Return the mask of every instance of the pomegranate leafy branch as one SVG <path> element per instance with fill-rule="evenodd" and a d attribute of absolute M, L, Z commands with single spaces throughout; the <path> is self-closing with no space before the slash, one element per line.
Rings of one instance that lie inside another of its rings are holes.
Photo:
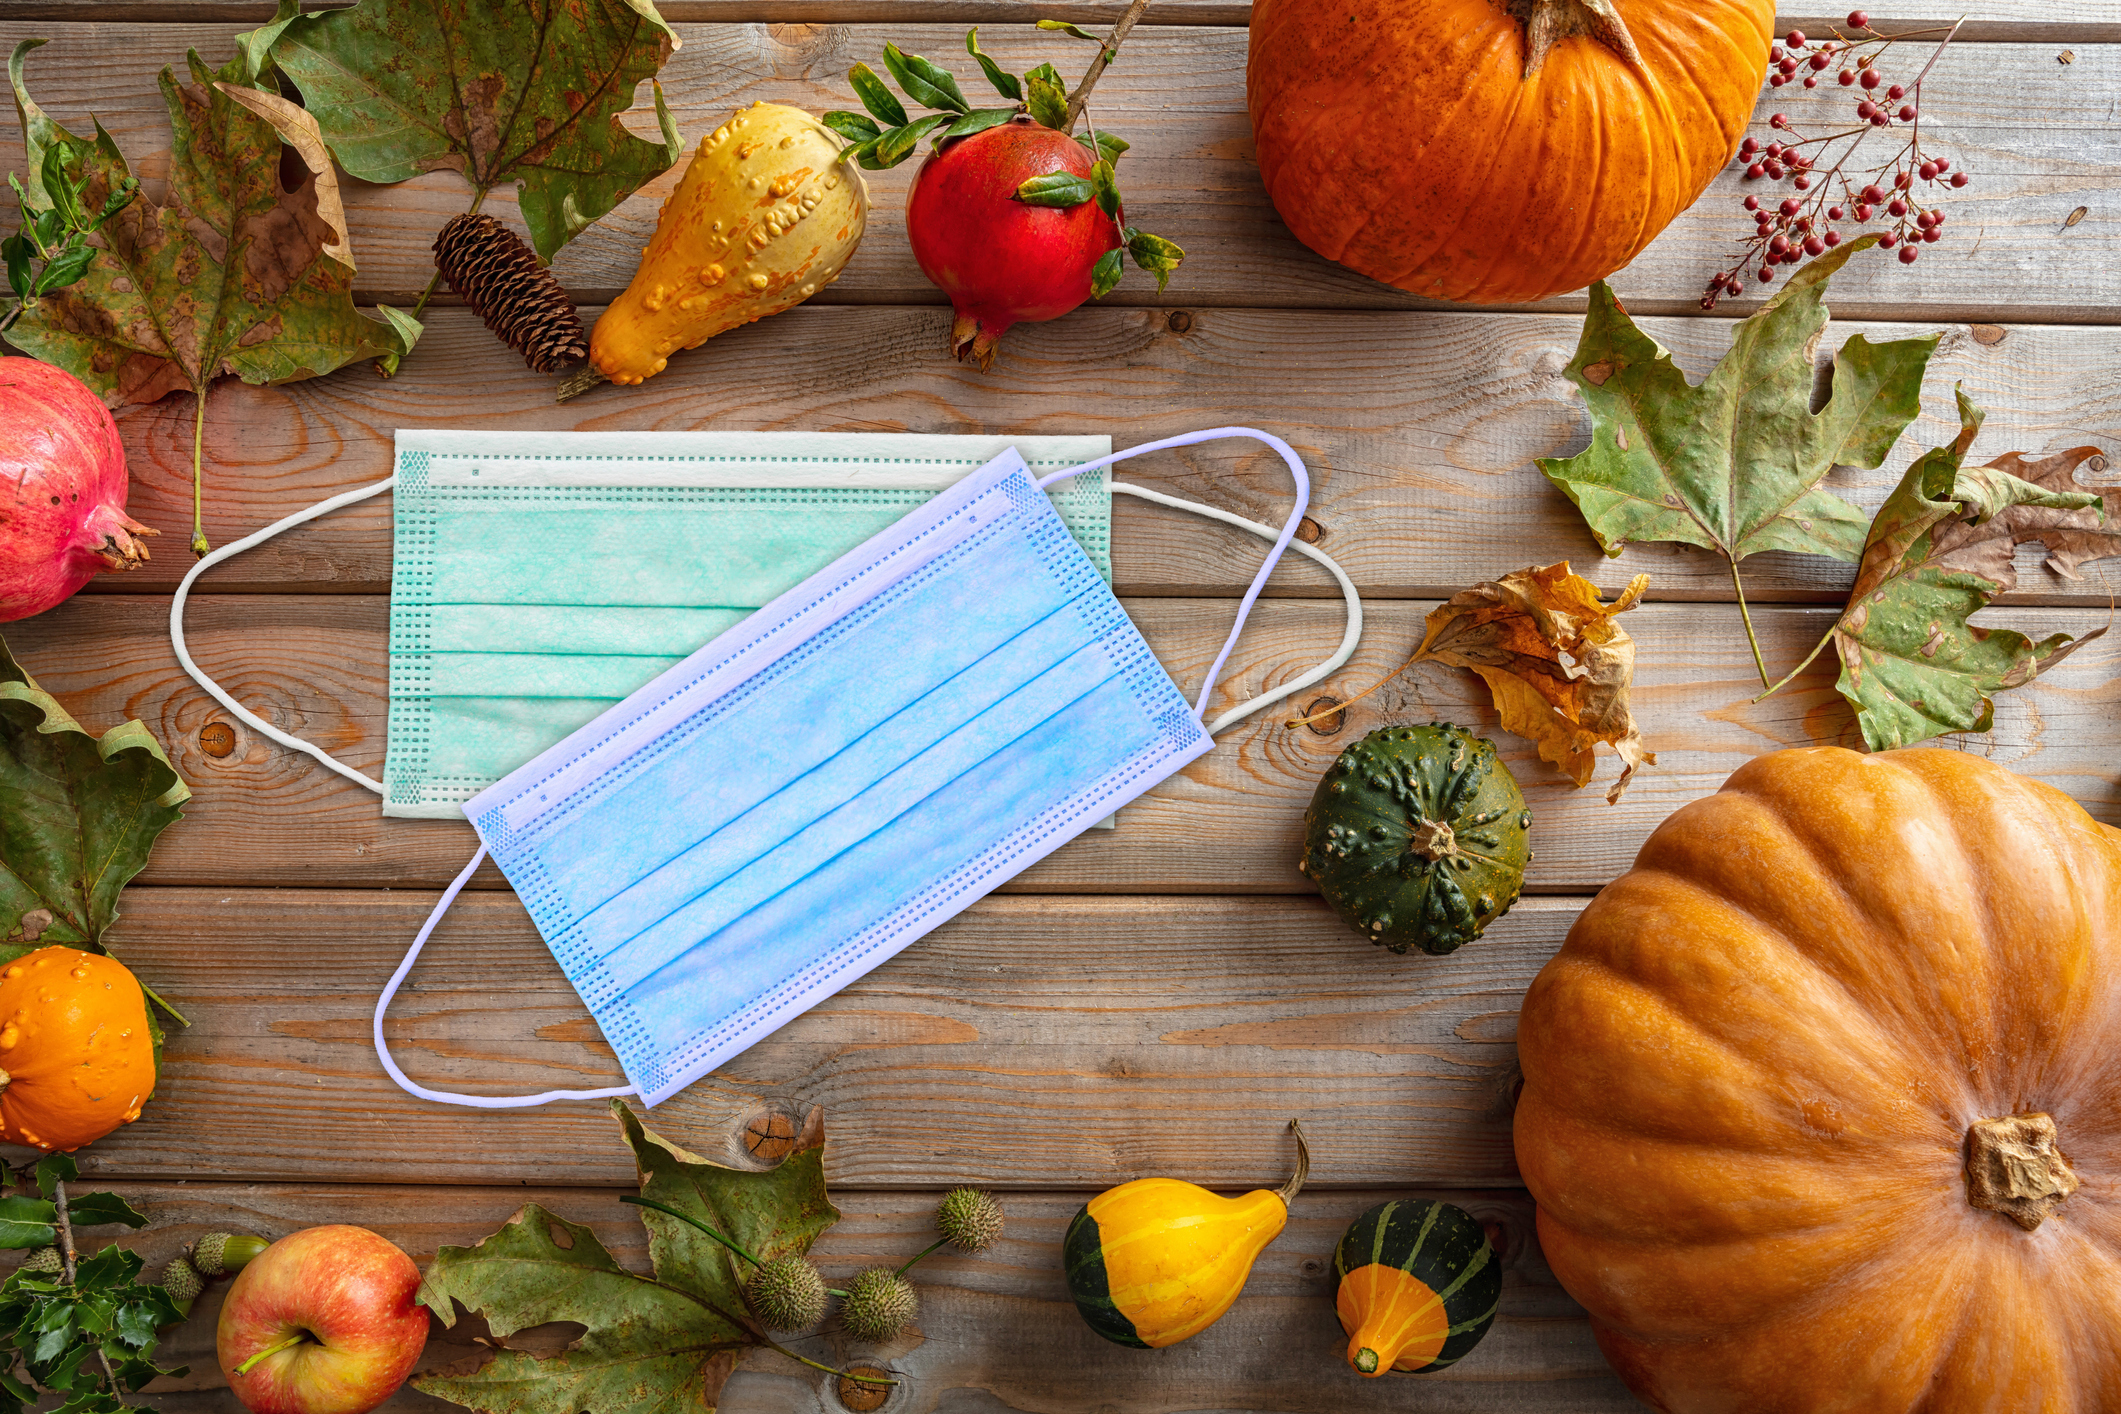
<path fill-rule="evenodd" d="M 858 62 L 849 70 L 849 82 L 867 112 L 831 111 L 821 121 L 849 142 L 841 158 L 870 171 L 891 168 L 912 155 L 923 139 L 933 134 L 933 149 L 1013 123 L 1027 123 L 1072 136 L 1091 160 L 1086 171 L 1068 163 L 1023 179 L 1015 186 L 1013 200 L 1028 206 L 1068 211 L 1094 201 L 1118 238 L 1091 269 L 1091 298 L 1102 298 L 1119 284 L 1129 254 L 1139 269 L 1156 277 L 1160 294 L 1186 254 L 1176 243 L 1126 224 L 1115 165 L 1131 145 L 1091 123 L 1087 134 L 1072 133 L 1078 117 L 1088 118 L 1088 96 L 1144 6 L 1137 2 L 1103 40 L 1066 21 L 1040 21 L 1039 28 L 1099 43 L 1099 54 L 1071 94 L 1055 65 L 1043 63 L 1020 76 L 1008 72 L 979 47 L 977 27 L 968 31 L 964 45 L 992 86 L 1011 107 L 973 108 L 953 74 L 925 57 L 886 43 L 883 65 L 913 105 L 934 111 L 917 119 L 870 65 Z"/>

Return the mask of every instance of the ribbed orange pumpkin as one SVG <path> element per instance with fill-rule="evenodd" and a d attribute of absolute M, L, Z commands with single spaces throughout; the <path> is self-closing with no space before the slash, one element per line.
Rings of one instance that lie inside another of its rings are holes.
<path fill-rule="evenodd" d="M 1776 752 L 1737 771 L 1717 795 L 1686 805 L 1651 836 L 1633 868 L 1592 901 L 1526 997 L 1518 1035 L 1525 1082 L 1515 1121 L 1518 1164 L 1538 1204 L 1538 1233 L 1552 1271 L 1593 1316 L 1601 1346 L 1637 1396 L 1668 1413 L 2026 1414 L 2121 1410 L 2121 831 L 2097 824 L 2064 794 L 1965 753 L 1921 748 L 1865 756 L 1835 748 Z"/>
<path fill-rule="evenodd" d="M 0 1139 L 49 1151 L 73 1151 L 139 1116 L 156 1083 L 156 1062 L 143 990 L 135 977 L 115 958 L 52 945 L 0 967 Z"/>
<path fill-rule="evenodd" d="M 1732 154 L 1761 91 L 1774 17 L 1773 0 L 1254 0 L 1247 98 L 1261 173 L 1278 213 L 1302 242 L 1330 259 L 1414 294 L 1478 304 L 1527 302 L 1585 286 L 1627 264 L 1698 197 Z"/>

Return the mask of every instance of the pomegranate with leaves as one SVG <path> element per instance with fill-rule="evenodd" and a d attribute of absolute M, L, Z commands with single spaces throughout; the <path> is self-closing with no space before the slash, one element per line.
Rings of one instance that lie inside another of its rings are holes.
<path fill-rule="evenodd" d="M 1016 198 L 1023 183 L 1061 171 L 1088 180 L 1094 161 L 1085 147 L 1059 131 L 1020 119 L 944 145 L 925 159 L 909 192 L 907 228 L 912 250 L 925 275 L 950 296 L 955 310 L 950 344 L 955 357 L 989 367 L 996 343 L 1013 324 L 1058 319 L 1091 298 L 1097 262 L 1120 245 L 1123 220 L 1107 215 L 1094 199 L 1066 208 L 1026 204 Z"/>
<path fill-rule="evenodd" d="M 867 64 L 855 63 L 847 76 L 867 112 L 827 111 L 820 121 L 849 141 L 839 160 L 870 170 L 889 168 L 911 156 L 925 137 L 933 144 L 908 194 L 908 237 L 922 271 L 952 298 L 955 314 L 950 343 L 954 357 L 989 368 L 997 342 L 1014 323 L 1053 320 L 1118 286 L 1126 256 L 1164 287 L 1186 254 L 1176 243 L 1126 225 L 1115 166 L 1130 144 L 1087 122 L 1087 95 L 1127 29 L 1125 20 L 1100 47 L 1101 58 L 1071 93 L 1051 62 L 1020 76 L 1006 71 L 978 47 L 977 28 L 968 33 L 964 45 L 1009 107 L 973 108 L 949 70 L 887 42 L 884 63 L 910 101 L 938 111 L 916 119 Z M 1071 25 L 1041 22 L 1084 39 L 1094 38 Z M 1072 134 L 1079 115 L 1088 131 Z"/>
<path fill-rule="evenodd" d="M 100 399 L 78 380 L 56 367 L 26 357 L 0 357 L 0 623 L 35 615 L 68 599 L 101 570 L 129 570 L 150 557 L 141 537 L 156 533 L 125 514 L 128 480 L 124 448 L 112 416 Z"/>

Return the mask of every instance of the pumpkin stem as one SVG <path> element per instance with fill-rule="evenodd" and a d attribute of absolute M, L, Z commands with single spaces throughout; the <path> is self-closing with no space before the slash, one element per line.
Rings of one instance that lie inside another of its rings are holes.
<path fill-rule="evenodd" d="M 1275 1193 L 1288 1207 L 1301 1190 L 1309 1172 L 1310 1162 L 1308 1148 L 1301 1129 L 1299 1120 L 1292 1118 L 1288 1128 L 1295 1134 L 1298 1151 L 1298 1161 L 1292 1178 Z"/>
<path fill-rule="evenodd" d="M 3 1093 L 11 1082 L 11 1078 L 7 1072 L 0 1070 L 0 1093 Z"/>
<path fill-rule="evenodd" d="M 1977 1121 L 1968 1129 L 1965 1177 L 1969 1204 L 1977 1208 L 1998 1212 L 2029 1232 L 2036 1229 L 2066 1197 L 2077 1190 L 2081 1183 L 2057 1147 L 2057 1129 L 2051 1116 L 2042 1112 L 2031 1112 Z"/>
<path fill-rule="evenodd" d="M 1623 19 L 1612 0 L 1511 0 L 1510 11 L 1525 27 L 1527 57 L 1522 75 L 1527 81 L 1539 71 L 1553 47 L 1562 39 L 1585 33 L 1606 46 L 1639 72 L 1643 67 L 1641 56 Z"/>
<path fill-rule="evenodd" d="M 1367 1375 L 1375 1374 L 1378 1370 L 1380 1361 L 1376 1351 L 1364 1346 L 1357 1353 L 1353 1361 L 1353 1367 L 1360 1373 Z"/>

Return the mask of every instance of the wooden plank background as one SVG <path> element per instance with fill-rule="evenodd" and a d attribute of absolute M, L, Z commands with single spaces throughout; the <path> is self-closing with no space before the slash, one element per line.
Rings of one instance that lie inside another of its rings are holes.
<path fill-rule="evenodd" d="M 1246 6 L 1233 0 L 1158 0 L 1098 92 L 1098 120 L 1133 139 L 1126 184 L 1138 220 L 1186 245 L 1191 259 L 1162 297 L 1138 277 L 1099 307 L 1012 332 L 991 375 L 948 361 L 946 305 L 909 258 L 900 211 L 911 167 L 874 176 L 871 234 L 843 279 L 806 307 L 719 338 L 646 385 L 564 405 L 449 297 L 399 379 L 359 369 L 278 389 L 216 388 L 208 431 L 207 525 L 217 543 L 388 472 L 395 427 L 1110 432 L 1119 447 L 1213 423 L 1257 423 L 1290 438 L 1313 470 L 1312 531 L 1362 587 L 1370 625 L 1356 660 L 1301 700 L 1350 697 L 1400 665 L 1434 603 L 1473 580 L 1565 557 L 1610 589 L 1648 571 L 1652 600 L 1623 620 L 1639 644 L 1635 707 L 1658 759 L 1618 807 L 1561 779 L 1516 738 L 1498 739 L 1536 814 L 1528 897 L 1483 940 L 1446 959 L 1385 955 L 1343 929 L 1294 869 L 1305 802 L 1335 753 L 1377 724 L 1442 717 L 1496 729 L 1483 692 L 1462 672 L 1419 666 L 1350 709 L 1337 731 L 1288 730 L 1271 711 L 1138 803 L 651 1116 L 688 1146 L 737 1158 L 732 1135 L 760 1109 L 826 1106 L 829 1179 L 846 1217 L 816 1252 L 834 1276 L 919 1250 L 939 1188 L 974 1181 L 1003 1191 L 1009 1236 L 991 1255 L 931 1259 L 917 1331 L 880 1351 L 828 1330 L 798 1344 L 817 1359 L 877 1359 L 908 1381 L 889 1409 L 957 1414 L 1636 1409 L 1542 1261 L 1509 1143 L 1517 1001 L 1582 906 L 1668 813 L 1762 750 L 1858 739 L 1823 666 L 1761 704 L 1723 561 L 1656 545 L 1607 561 L 1531 460 L 1580 449 L 1588 423 L 1566 379 L 1581 292 L 1518 311 L 1437 308 L 1318 260 L 1286 235 L 1256 179 L 1243 100 Z M 367 793 L 238 726 L 232 754 L 206 755 L 199 732 L 225 716 L 175 665 L 165 627 L 189 516 L 190 399 L 123 412 L 136 515 L 166 532 L 156 562 L 5 631 L 19 658 L 85 722 L 146 721 L 197 791 L 124 903 L 119 950 L 196 1023 L 171 1041 L 161 1091 L 141 1121 L 82 1154 L 85 1169 L 140 1199 L 158 1224 L 133 1241 L 157 1263 L 212 1226 L 279 1234 L 330 1220 L 373 1226 L 420 1258 L 486 1234 L 526 1200 L 590 1223 L 624 1261 L 645 1262 L 637 1225 L 615 1200 L 630 1168 L 600 1105 L 486 1115 L 414 1102 L 385 1079 L 367 1042 L 374 993 L 472 842 L 463 824 L 383 819 Z M 1983 0 L 1933 74 L 1924 113 L 1976 184 L 1950 197 L 1951 235 L 1910 270 L 1874 257 L 1839 278 L 1820 368 L 1843 339 L 1939 335 L 1921 418 L 1880 469 L 1837 469 L 1830 484 L 1870 509 L 1920 450 L 1952 435 L 1955 381 L 1991 412 L 1976 454 L 2099 446 L 2087 485 L 2121 478 L 2120 15 L 2108 0 Z M 187 619 L 197 660 L 258 712 L 373 772 L 384 754 L 388 498 L 350 508 L 213 571 Z M 1291 1115 L 1314 1136 L 1314 1179 L 1229 1317 L 1192 1342 L 1150 1356 L 1105 1345 L 1069 1314 L 1056 1254 L 1067 1218 L 1100 1187 L 1157 1172 L 1232 1190 L 1281 1182 Z M 663 0 L 685 41 L 662 80 L 688 140 L 752 99 L 849 107 L 843 72 L 890 40 L 955 64 L 967 24 L 1005 64 L 1079 60 L 1079 46 L 1032 30 L 1038 16 L 1109 22 L 1117 0 Z M 494 1092 L 608 1081 L 616 1062 L 490 865 L 439 931 L 387 1022 L 400 1062 L 423 1084 Z M 1362 1382 L 1341 1366 L 1324 1267 L 1342 1226 L 1370 1203 L 1412 1192 L 1450 1197 L 1486 1222 L 1507 1263 L 1502 1317 L 1474 1356 L 1440 1377 Z M 0 0 L 0 42 L 49 37 L 29 62 L 32 93 L 70 126 L 99 114 L 152 188 L 167 174 L 169 136 L 154 73 L 270 17 L 270 0 Z M 1125 499 L 1114 509 L 1117 589 L 1181 684 L 1204 672 L 1260 549 L 1250 538 Z M 2120 824 L 2111 639 L 1999 701 L 1993 733 L 1946 741 L 2050 781 Z M 1613 284 L 1697 378 L 1723 350 L 1740 300 L 1704 318 L 1693 300 L 1741 227 L 1730 173 Z M 408 303 L 431 269 L 426 245 L 467 192 L 441 172 L 390 189 L 347 183 L 362 299 Z M 1300 673 L 1339 640 L 1342 609 L 1327 577 L 1297 561 L 1278 571 L 1219 693 L 1229 703 Z M 1831 621 L 1851 566 L 1771 554 L 1744 567 L 1769 665 L 1796 663 Z M 1144 459 L 1123 476 L 1272 522 L 1287 504 L 1280 464 L 1232 445 Z M 1991 625 L 2082 634 L 2108 622 L 2112 567 L 2065 580 L 2029 545 Z M 588 318 L 626 282 L 673 172 L 567 248 L 556 267 Z M 730 1414 L 838 1411 L 830 1383 L 771 1354 L 751 1357 L 725 1391 Z M 194 1370 L 150 1392 L 166 1411 L 234 1410 L 210 1354 L 215 1292 L 168 1347 Z M 478 1359 L 476 1320 L 436 1333 L 426 1367 Z M 1913 0 L 1871 11 L 1889 29 L 1958 18 Z M 1840 14 L 1793 4 L 1778 23 L 1818 33 Z M 0 132 L 0 166 L 22 162 L 13 125 Z M 391 1410 L 446 1407 L 406 1391 Z"/>

